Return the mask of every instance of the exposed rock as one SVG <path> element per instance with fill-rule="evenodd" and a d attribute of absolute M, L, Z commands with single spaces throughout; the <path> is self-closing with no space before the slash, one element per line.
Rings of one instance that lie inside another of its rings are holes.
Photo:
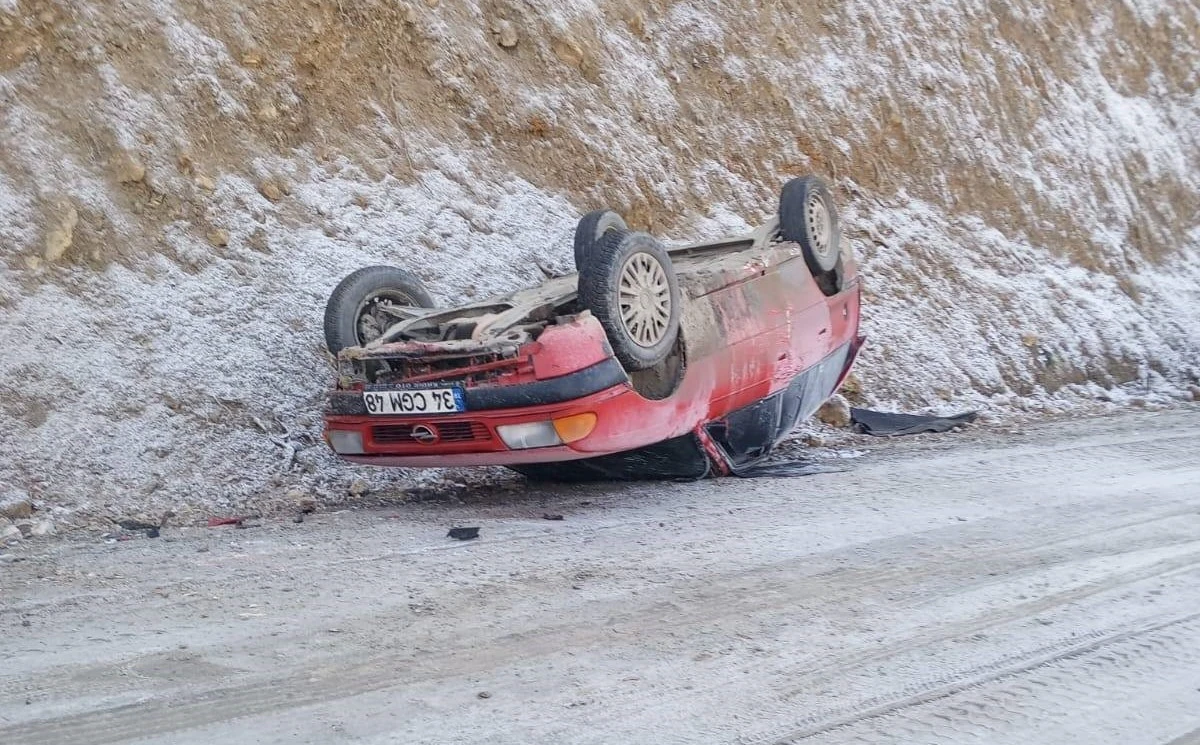
<path fill-rule="evenodd" d="M 146 530 L 158 528 L 162 521 L 154 519 L 144 513 L 139 513 L 125 516 L 112 520 L 125 530 Z"/>
<path fill-rule="evenodd" d="M 843 396 L 835 395 L 821 406 L 817 413 L 819 420 L 833 427 L 846 428 L 850 425 L 851 417 L 849 404 Z"/>
<path fill-rule="evenodd" d="M 4 544 L 13 541 L 20 541 L 23 537 L 23 533 L 16 525 L 11 524 L 0 527 L 0 544 Z"/>
<path fill-rule="evenodd" d="M 291 192 L 284 182 L 278 179 L 271 178 L 263 180 L 259 185 L 258 190 L 264 197 L 273 202 L 281 200 L 285 196 Z"/>
<path fill-rule="evenodd" d="M 16 522 L 15 526 L 23 537 L 27 538 L 51 535 L 56 532 L 53 522 L 47 519 L 39 520 L 21 520 Z"/>
<path fill-rule="evenodd" d="M 1189 386 L 1188 391 L 1193 401 L 1200 401 L 1200 385 L 1193 384 Z"/>
<path fill-rule="evenodd" d="M 648 38 L 646 31 L 646 25 L 645 16 L 642 11 L 636 11 L 625 20 L 633 34 L 637 37 L 644 39 Z"/>
<path fill-rule="evenodd" d="M 119 183 L 134 183 L 141 182 L 145 176 L 146 168 L 142 162 L 129 152 L 121 150 L 113 159 L 111 163 Z"/>
<path fill-rule="evenodd" d="M 314 513 L 316 509 L 316 501 L 309 493 L 302 489 L 298 488 L 289 489 L 286 495 L 288 499 L 292 501 L 302 514 Z M 353 483 L 351 487 L 353 490 Z"/>
<path fill-rule="evenodd" d="M 554 41 L 552 45 L 552 52 L 565 64 L 572 67 L 580 68 L 585 58 L 584 52 L 580 46 L 572 40 L 567 38 L 559 38 Z"/>
<path fill-rule="evenodd" d="M 809 434 L 802 439 L 807 446 L 817 448 L 824 447 L 827 443 L 824 437 L 814 434 Z"/>
<path fill-rule="evenodd" d="M 194 181 L 197 186 L 207 191 L 213 191 L 216 187 L 215 181 L 209 176 L 202 174 L 196 174 L 194 177 Z"/>
<path fill-rule="evenodd" d="M 62 258 L 73 243 L 75 229 L 78 223 L 78 213 L 74 206 L 65 202 L 60 208 L 61 212 L 59 217 L 55 222 L 55 226 L 47 234 L 45 242 L 44 258 L 50 262 L 55 262 Z"/>
<path fill-rule="evenodd" d="M 844 381 L 839 392 L 849 401 L 861 404 L 864 399 L 862 382 L 855 372 L 851 372 Z"/>
<path fill-rule="evenodd" d="M 7 498 L 3 501 L 0 501 L 0 515 L 10 520 L 17 520 L 28 519 L 32 516 L 33 510 L 32 502 L 28 499 L 24 498 Z"/>
<path fill-rule="evenodd" d="M 358 497 L 368 493 L 370 490 L 369 484 L 364 479 L 356 478 L 351 483 L 348 489 L 348 491 L 351 496 Z"/>
<path fill-rule="evenodd" d="M 262 253 L 268 253 L 270 250 L 270 244 L 268 235 L 265 229 L 257 226 L 246 240 L 246 245 L 253 250 Z"/>
<path fill-rule="evenodd" d="M 494 23 L 492 27 L 492 32 L 500 46 L 504 48 L 513 48 L 518 44 L 519 40 L 518 34 L 514 25 L 507 20 L 501 19 Z"/>
<path fill-rule="evenodd" d="M 227 231 L 220 229 L 212 229 L 205 235 L 210 244 L 216 247 L 224 247 L 228 246 L 230 237 Z"/>

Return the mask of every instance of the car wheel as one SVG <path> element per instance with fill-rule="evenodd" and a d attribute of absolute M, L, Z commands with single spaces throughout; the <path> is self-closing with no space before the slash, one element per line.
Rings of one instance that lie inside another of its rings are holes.
<path fill-rule="evenodd" d="M 581 304 L 595 315 L 604 328 L 618 360 L 630 371 L 643 370 L 658 364 L 672 351 L 679 333 L 680 317 L 680 292 L 669 255 L 661 243 L 646 233 L 609 230 L 595 246 L 580 269 L 578 289 Z"/>
<path fill-rule="evenodd" d="M 335 287 L 326 304 L 324 319 L 324 334 L 329 351 L 336 356 L 345 347 L 362 346 L 379 337 L 397 318 L 383 309 L 387 304 L 431 309 L 435 305 L 432 298 L 418 277 L 402 269 L 388 266 L 372 266 L 357 270 L 346 277 Z"/>
<path fill-rule="evenodd" d="M 818 276 L 835 271 L 838 267 L 840 258 L 840 223 L 832 196 L 824 182 L 816 176 L 806 176 L 788 181 L 781 191 L 779 211 L 780 232 L 784 240 L 799 243 L 806 261 L 813 275 Z"/>
<path fill-rule="evenodd" d="M 608 231 L 613 230 L 628 231 L 627 225 L 619 214 L 609 209 L 601 209 L 589 213 L 583 216 L 577 225 L 574 236 L 574 255 L 576 271 L 580 271 L 586 261 L 586 257 L 592 252 L 593 248 Z"/>

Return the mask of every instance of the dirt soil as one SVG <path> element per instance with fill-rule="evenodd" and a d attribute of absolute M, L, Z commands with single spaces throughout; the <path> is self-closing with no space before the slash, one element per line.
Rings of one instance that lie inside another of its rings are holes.
<path fill-rule="evenodd" d="M 246 528 L 168 528 L 160 538 L 126 541 L 35 539 L 21 542 L 0 565 L 0 742 L 15 745 L 129 743 L 595 743 L 1080 742 L 1128 745 L 1198 741 L 1200 727 L 1200 408 L 1178 410 L 886 441 L 829 460 L 849 469 L 797 479 L 715 480 L 693 483 L 535 490 L 503 497 L 483 493 L 396 509 L 333 512 Z M 480 538 L 465 543 L 445 538 L 447 527 L 480 526 Z"/>

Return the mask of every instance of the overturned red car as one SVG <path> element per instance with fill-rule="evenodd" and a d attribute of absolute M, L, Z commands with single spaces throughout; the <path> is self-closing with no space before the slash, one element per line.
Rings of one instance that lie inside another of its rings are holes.
<path fill-rule="evenodd" d="M 859 349 L 860 287 L 854 260 L 840 239 L 841 228 L 830 192 L 817 177 L 791 179 L 782 189 L 778 214 L 751 234 L 667 249 L 649 234 L 631 231 L 616 213 L 603 209 L 586 215 L 577 226 L 574 245 L 577 274 L 547 280 L 542 285 L 478 303 L 440 310 L 415 276 L 394 267 L 369 267 L 350 274 L 333 291 L 324 314 L 326 341 L 338 360 L 338 379 L 325 410 L 325 439 L 339 456 L 360 464 L 413 467 L 501 465 L 543 480 L 690 478 L 732 473 L 765 457 L 778 442 L 836 391 L 849 371 Z"/>

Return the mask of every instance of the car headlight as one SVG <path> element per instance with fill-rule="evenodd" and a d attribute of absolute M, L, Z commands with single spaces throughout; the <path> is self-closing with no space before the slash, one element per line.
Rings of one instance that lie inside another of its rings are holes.
<path fill-rule="evenodd" d="M 329 430 L 326 434 L 329 443 L 334 452 L 341 455 L 354 454 L 364 454 L 362 435 L 359 431 L 337 430 Z"/>
<path fill-rule="evenodd" d="M 508 448 L 512 449 L 524 449 L 554 446 L 563 444 L 551 421 L 537 422 L 496 426 L 496 431 Z"/>
<path fill-rule="evenodd" d="M 496 431 L 506 446 L 512 449 L 525 449 L 555 446 L 577 441 L 589 435 L 595 427 L 598 417 L 593 413 L 585 413 L 546 421 L 496 426 Z"/>

